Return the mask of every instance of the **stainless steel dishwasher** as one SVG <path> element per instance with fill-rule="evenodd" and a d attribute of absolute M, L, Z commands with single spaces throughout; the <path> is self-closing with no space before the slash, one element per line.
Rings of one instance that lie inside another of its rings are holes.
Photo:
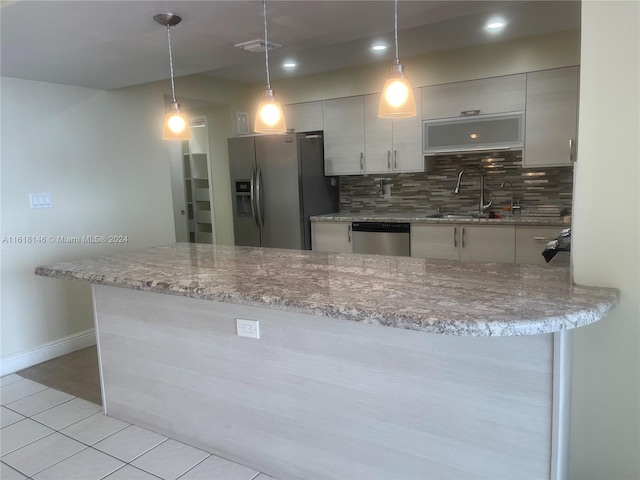
<path fill-rule="evenodd" d="M 383 222 L 352 222 L 353 242 L 353 253 L 377 254 L 401 256 L 410 256 L 410 223 Z"/>

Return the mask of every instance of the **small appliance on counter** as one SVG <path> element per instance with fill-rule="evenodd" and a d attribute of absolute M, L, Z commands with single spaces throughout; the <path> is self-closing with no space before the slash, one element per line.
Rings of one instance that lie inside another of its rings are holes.
<path fill-rule="evenodd" d="M 563 229 L 559 236 L 556 239 L 549 242 L 542 254 L 546 262 L 549 263 L 553 260 L 556 263 L 569 265 L 570 261 L 571 233 L 571 228 Z"/>

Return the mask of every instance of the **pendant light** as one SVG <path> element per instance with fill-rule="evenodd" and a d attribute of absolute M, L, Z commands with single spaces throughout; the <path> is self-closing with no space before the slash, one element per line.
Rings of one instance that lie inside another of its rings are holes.
<path fill-rule="evenodd" d="M 404 68 L 399 59 L 398 36 L 398 0 L 395 0 L 395 23 L 394 27 L 395 35 L 395 51 L 396 57 L 390 73 L 384 85 L 380 100 L 378 116 L 381 118 L 404 118 L 416 116 L 416 105 L 412 87 L 404 72 Z"/>
<path fill-rule="evenodd" d="M 266 0 L 263 0 L 264 36 L 265 59 L 267 84 L 257 110 L 254 126 L 255 133 L 286 133 L 286 124 L 283 110 L 276 98 L 270 84 L 269 65 L 269 59 L 268 55 L 269 45 L 267 37 Z"/>
<path fill-rule="evenodd" d="M 173 100 L 169 110 L 164 119 L 162 139 L 166 140 L 189 140 L 192 138 L 189 123 L 184 113 L 181 112 L 180 106 L 176 99 L 173 67 L 170 28 L 179 24 L 183 20 L 180 16 L 169 13 L 158 14 L 153 17 L 156 22 L 167 27 L 167 31 L 169 50 L 170 75 Z"/>

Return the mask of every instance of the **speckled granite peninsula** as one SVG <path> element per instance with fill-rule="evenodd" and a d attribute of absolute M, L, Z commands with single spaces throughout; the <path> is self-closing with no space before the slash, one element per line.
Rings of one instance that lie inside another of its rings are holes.
<path fill-rule="evenodd" d="M 476 264 L 401 257 L 372 256 L 196 244 L 176 244 L 104 257 L 68 262 L 36 269 L 37 275 L 86 281 L 92 283 L 246 305 L 269 308 L 441 334 L 483 336 L 540 334 L 583 326 L 601 319 L 618 301 L 618 290 L 570 285 L 568 269 L 563 267 L 544 267 L 504 264 Z"/>
<path fill-rule="evenodd" d="M 102 391 L 105 413 L 243 464 L 279 479 L 426 479 L 566 478 L 572 329 L 602 319 L 618 300 L 618 290 L 570 285 L 568 268 L 440 261 L 412 258 L 189 244 L 176 244 L 36 268 L 37 275 L 90 282 L 92 287 Z M 238 336 L 238 320 L 253 320 L 259 339 Z"/>

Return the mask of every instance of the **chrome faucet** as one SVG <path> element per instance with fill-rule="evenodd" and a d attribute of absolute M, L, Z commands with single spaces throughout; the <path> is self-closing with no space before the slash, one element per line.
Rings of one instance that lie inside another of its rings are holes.
<path fill-rule="evenodd" d="M 459 194 L 460 186 L 462 177 L 466 172 L 470 170 L 474 170 L 478 172 L 480 176 L 480 191 L 479 210 L 479 214 L 483 215 L 485 211 L 492 205 L 492 201 L 484 205 L 484 191 L 485 185 L 484 174 L 479 168 L 471 166 L 472 167 L 467 167 L 460 171 L 455 189 L 454 190 L 454 194 Z"/>
<path fill-rule="evenodd" d="M 512 182 L 511 182 L 507 180 L 500 185 L 500 188 L 503 189 L 506 184 L 509 184 L 511 192 L 510 203 L 510 213 L 513 214 L 514 200 L 514 188 Z"/>

